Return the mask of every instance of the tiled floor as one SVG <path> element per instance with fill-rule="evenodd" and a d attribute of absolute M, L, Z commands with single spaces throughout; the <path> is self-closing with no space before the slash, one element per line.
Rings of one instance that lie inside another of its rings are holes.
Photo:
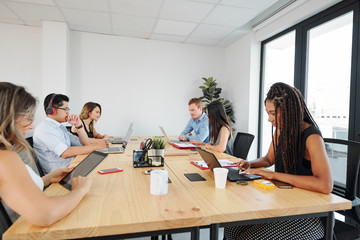
<path fill-rule="evenodd" d="M 191 240 L 190 233 L 179 233 L 177 234 L 172 234 L 172 239 L 175 240 Z M 206 240 L 210 239 L 210 233 L 209 229 L 200 229 L 200 240 Z M 219 228 L 219 240 L 222 240 L 223 238 L 223 228 Z M 148 237 L 144 237 L 140 238 L 132 238 L 135 240 L 149 240 L 152 238 Z M 158 239 L 161 240 L 161 238 Z"/>

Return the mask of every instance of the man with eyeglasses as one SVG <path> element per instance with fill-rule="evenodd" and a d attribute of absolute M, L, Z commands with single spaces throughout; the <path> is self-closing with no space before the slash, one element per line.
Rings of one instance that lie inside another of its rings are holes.
<path fill-rule="evenodd" d="M 87 154 L 93 151 L 109 147 L 105 140 L 97 140 L 89 139 L 78 115 L 73 114 L 69 114 L 69 99 L 66 95 L 51 93 L 44 100 L 44 109 L 47 117 L 36 127 L 33 135 L 34 149 L 38 158 L 39 162 L 44 174 L 46 174 L 56 169 L 68 166 L 73 159 L 79 154 Z M 77 128 L 78 137 L 70 133 L 62 123 L 67 122 Z"/>

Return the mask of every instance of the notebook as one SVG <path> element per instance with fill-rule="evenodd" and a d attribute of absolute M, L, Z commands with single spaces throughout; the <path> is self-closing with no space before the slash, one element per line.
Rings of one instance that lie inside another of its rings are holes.
<path fill-rule="evenodd" d="M 184 141 L 173 140 L 169 140 L 169 139 L 163 127 L 161 126 L 159 126 L 160 129 L 162 133 L 169 143 L 170 144 L 175 147 L 179 149 L 194 149 L 198 148 L 197 146 Z"/>
<path fill-rule="evenodd" d="M 107 141 L 112 143 L 113 144 L 124 144 L 125 139 L 127 139 L 127 136 L 130 134 L 131 135 L 130 131 L 133 129 L 133 123 L 131 123 L 129 127 L 125 136 L 125 138 L 111 138 L 107 139 Z"/>
<path fill-rule="evenodd" d="M 122 146 L 118 146 L 110 147 L 99 150 L 97 150 L 103 153 L 110 153 L 108 154 L 115 153 L 124 153 L 126 147 L 128 142 L 129 142 L 131 135 L 133 131 L 133 129 L 130 129 L 127 134 Z"/>
<path fill-rule="evenodd" d="M 229 160 L 225 159 L 221 160 L 218 160 L 221 166 L 222 167 L 227 168 L 232 167 L 236 167 L 236 164 L 233 162 Z M 209 168 L 205 161 L 191 161 L 191 165 L 192 164 L 198 167 L 203 170 L 205 170 L 209 169 Z"/>
<path fill-rule="evenodd" d="M 70 190 L 72 189 L 72 178 L 79 176 L 86 176 L 109 155 L 98 151 L 94 151 L 91 153 L 83 160 L 71 171 L 59 182 L 62 186 Z"/>
<path fill-rule="evenodd" d="M 236 168 L 231 168 L 231 167 L 227 169 L 229 169 L 228 176 L 229 181 L 233 181 L 246 180 L 244 181 L 259 179 L 261 178 L 261 176 L 250 174 L 239 174 L 239 170 Z M 206 163 L 210 170 L 213 170 L 213 168 L 220 167 L 222 167 L 215 155 L 212 153 L 198 148 L 197 150 L 200 155 L 202 158 Z"/>

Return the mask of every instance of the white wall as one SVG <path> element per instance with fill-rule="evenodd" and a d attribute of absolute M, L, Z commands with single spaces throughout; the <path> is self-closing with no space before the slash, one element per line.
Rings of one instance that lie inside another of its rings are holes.
<path fill-rule="evenodd" d="M 71 32 L 70 45 L 70 83 L 69 88 L 70 106 L 73 113 L 79 113 L 83 104 L 88 101 L 94 101 L 100 103 L 103 108 L 103 114 L 96 127 L 99 132 L 116 135 L 124 135 L 129 123 L 134 122 L 134 135 L 161 135 L 158 125 L 163 125 L 168 135 L 177 135 L 182 131 L 190 117 L 187 108 L 188 99 L 202 95 L 198 86 L 202 84 L 202 77 L 214 76 L 219 80 L 219 86 L 224 79 L 225 50 L 221 48 L 205 47 L 175 43 L 126 38 L 95 34 L 76 32 Z"/>
<path fill-rule="evenodd" d="M 6 24 L 0 24 L 0 31 L 1 35 L 0 40 L 0 81 L 5 81 L 24 86 L 30 92 L 35 96 L 40 96 L 42 92 L 42 33 L 40 28 Z M 44 116 L 43 111 L 38 108 L 35 117 L 35 124 L 39 122 Z M 38 99 L 40 100 L 38 105 L 42 105 L 42 99 Z"/>

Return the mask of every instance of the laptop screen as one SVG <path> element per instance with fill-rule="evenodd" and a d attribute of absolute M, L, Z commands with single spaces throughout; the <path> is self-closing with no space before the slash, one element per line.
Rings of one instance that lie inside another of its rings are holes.
<path fill-rule="evenodd" d="M 199 148 L 197 148 L 198 153 L 200 154 L 202 158 L 206 163 L 211 171 L 214 169 L 212 168 L 220 167 L 222 167 L 221 166 L 215 155 L 212 153 Z"/>

